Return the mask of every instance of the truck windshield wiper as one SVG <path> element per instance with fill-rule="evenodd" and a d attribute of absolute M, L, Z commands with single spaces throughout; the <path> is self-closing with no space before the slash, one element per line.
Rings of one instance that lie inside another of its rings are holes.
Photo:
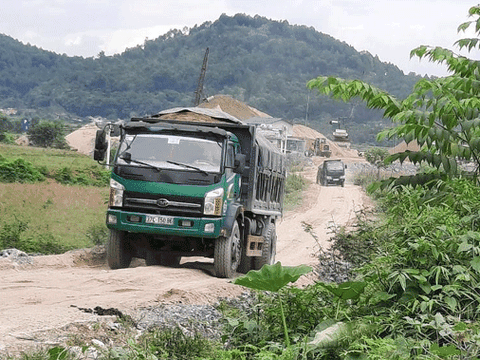
<path fill-rule="evenodd" d="M 208 175 L 210 174 L 206 171 L 197 167 L 191 165 L 178 162 L 174 162 L 174 161 L 167 160 L 166 162 L 171 164 L 184 167 L 193 169 L 198 171 L 206 175 Z"/>
<path fill-rule="evenodd" d="M 163 169 L 152 164 L 151 164 L 137 160 L 131 159 L 131 154 L 127 152 L 128 153 L 125 153 L 121 156 L 119 157 L 127 163 L 133 162 L 134 163 L 147 166 L 148 167 L 152 168 L 159 172 Z"/>

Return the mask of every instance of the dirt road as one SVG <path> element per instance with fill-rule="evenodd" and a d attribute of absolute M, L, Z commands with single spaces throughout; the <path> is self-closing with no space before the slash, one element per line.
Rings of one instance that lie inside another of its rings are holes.
<path fill-rule="evenodd" d="M 127 314 L 137 308 L 161 303 L 178 302 L 196 304 L 212 303 L 219 297 L 232 297 L 240 294 L 245 290 L 226 279 L 219 279 L 213 276 L 213 265 L 210 260 L 201 258 L 184 259 L 180 268 L 146 267 L 140 262 L 130 268 L 112 271 L 102 263 L 93 265 L 85 260 L 93 257 L 85 250 L 54 256 L 35 257 L 33 264 L 22 265 L 0 258 L 0 356 L 12 350 L 35 345 L 37 331 L 59 328 L 73 322 L 95 320 L 96 315 L 84 313 L 79 308 L 116 308 Z M 313 181 L 307 192 L 304 203 L 298 210 L 287 213 L 278 225 L 277 261 L 285 265 L 316 264 L 315 254 L 319 246 L 328 247 L 328 227 L 333 222 L 340 226 L 354 218 L 354 211 L 363 206 L 366 197 L 360 188 L 348 182 L 344 187 L 322 187 L 315 184 L 316 166 L 306 169 L 304 176 Z M 304 231 L 302 223 L 310 224 L 319 241 Z M 316 159 L 317 164 L 322 160 Z"/>

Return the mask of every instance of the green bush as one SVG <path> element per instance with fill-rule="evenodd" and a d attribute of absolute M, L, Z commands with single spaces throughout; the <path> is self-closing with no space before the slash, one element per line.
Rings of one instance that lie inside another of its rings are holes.
<path fill-rule="evenodd" d="M 37 182 L 45 180 L 45 176 L 35 167 L 31 163 L 20 158 L 9 160 L 4 158 L 0 158 L 0 182 L 4 182 L 11 183 L 15 182 L 26 183 L 30 183 Z"/>
<path fill-rule="evenodd" d="M 302 176 L 298 174 L 293 172 L 288 175 L 286 179 L 285 192 L 285 208 L 288 210 L 293 208 L 301 203 L 302 199 L 302 191 L 306 188 L 307 184 L 306 179 Z"/>
<path fill-rule="evenodd" d="M 11 144 L 11 145 L 15 144 L 15 138 L 16 140 L 15 134 L 14 134 L 7 132 L 3 132 L 5 133 L 0 133 L 0 141 L 3 143 L 7 144 Z"/>
<path fill-rule="evenodd" d="M 0 228 L 0 250 L 3 249 L 15 248 L 21 250 L 22 244 L 22 235 L 28 228 L 28 223 L 22 220 L 15 218 L 13 222 L 9 223 L 2 224 Z"/>
<path fill-rule="evenodd" d="M 56 181 L 62 184 L 67 185 L 101 186 L 107 186 L 109 182 L 110 176 L 110 170 L 102 169 L 95 165 L 89 168 L 85 169 L 75 169 L 75 170 L 70 167 L 62 167 L 56 171 L 54 177 Z"/>
<path fill-rule="evenodd" d="M 1 224 L 0 231 L 0 249 L 5 249 L 14 248 L 28 253 L 53 254 L 61 254 L 71 249 L 68 247 L 63 245 L 57 240 L 53 234 L 47 232 L 43 233 L 36 233 L 26 238 L 25 233 L 29 226 L 28 222 L 17 218 L 15 218 L 12 222 Z"/>

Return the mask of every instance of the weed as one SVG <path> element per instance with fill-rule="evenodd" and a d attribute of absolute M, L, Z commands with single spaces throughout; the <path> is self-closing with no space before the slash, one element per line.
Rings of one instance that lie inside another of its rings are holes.
<path fill-rule="evenodd" d="M 306 179 L 302 176 L 296 173 L 291 173 L 286 177 L 285 196 L 285 208 L 290 209 L 294 208 L 300 204 L 302 200 L 303 196 L 302 191 L 306 188 L 307 184 Z"/>
<path fill-rule="evenodd" d="M 26 221 L 19 219 L 15 217 L 13 222 L 9 223 L 5 223 L 1 226 L 0 231 L 0 249 L 4 249 L 15 248 L 21 250 L 22 245 L 22 235 L 28 228 L 28 224 Z"/>
<path fill-rule="evenodd" d="M 109 235 L 109 231 L 104 222 L 100 224 L 94 224 L 89 227 L 86 232 L 86 237 L 90 240 L 93 245 L 102 245 L 106 244 Z"/>
<path fill-rule="evenodd" d="M 216 346 L 212 342 L 198 334 L 191 336 L 186 335 L 178 327 L 173 329 L 156 330 L 141 337 L 140 344 L 131 345 L 131 350 L 138 351 L 155 356 L 160 359 L 187 360 L 198 358 L 211 358 L 215 352 Z"/>

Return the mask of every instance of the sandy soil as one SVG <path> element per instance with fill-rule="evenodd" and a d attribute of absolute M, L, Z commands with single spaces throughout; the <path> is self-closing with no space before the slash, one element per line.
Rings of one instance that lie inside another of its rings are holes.
<path fill-rule="evenodd" d="M 37 345 L 39 331 L 61 328 L 69 323 L 95 321 L 98 316 L 82 312 L 78 308 L 94 308 L 98 306 L 105 308 L 116 308 L 127 314 L 141 307 L 162 303 L 178 302 L 196 304 L 212 303 L 220 297 L 233 297 L 242 293 L 245 289 L 232 284 L 229 280 L 215 278 L 211 260 L 202 258 L 184 258 L 179 268 L 147 267 L 139 260 L 131 268 L 113 271 L 106 267 L 104 260 L 92 261 L 90 250 L 80 250 L 56 256 L 35 256 L 33 264 L 22 265 L 6 259 L 0 259 L 0 342 L 0 355 Z M 296 211 L 288 212 L 278 224 L 277 260 L 285 265 L 316 264 L 315 254 L 320 246 L 327 247 L 330 236 L 328 229 L 331 224 L 344 225 L 354 218 L 354 212 L 366 204 L 368 199 L 360 188 L 348 182 L 344 188 L 335 186 L 323 187 L 315 184 L 317 166 L 324 159 L 313 157 L 315 165 L 305 170 L 304 176 L 312 182 L 307 191 L 303 205 Z M 318 240 L 305 231 L 302 224 L 311 225 Z M 299 279 L 300 284 L 314 281 L 311 276 Z M 358 158 L 347 161 L 362 161 Z"/>

